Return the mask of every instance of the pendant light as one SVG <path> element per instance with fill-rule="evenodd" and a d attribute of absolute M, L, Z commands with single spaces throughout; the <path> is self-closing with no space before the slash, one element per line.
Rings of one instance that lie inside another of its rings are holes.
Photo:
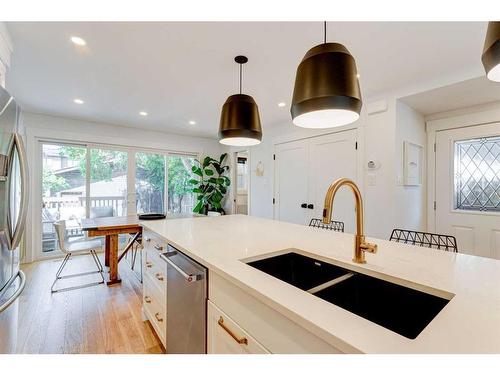
<path fill-rule="evenodd" d="M 232 146 L 252 146 L 261 143 L 262 136 L 262 132 L 259 114 L 257 105 L 254 99 L 248 95 L 242 94 L 242 67 L 249 59 L 245 56 L 236 56 L 234 60 L 239 64 L 239 94 L 232 95 L 228 97 L 222 108 L 219 130 L 219 143 Z"/>
<path fill-rule="evenodd" d="M 500 21 L 493 21 L 489 22 L 482 55 L 482 62 L 486 72 L 488 79 L 492 81 L 500 82 Z"/>
<path fill-rule="evenodd" d="M 294 124 L 300 127 L 311 128 L 327 128 L 345 125 L 357 120 L 361 111 L 362 103 L 355 60 L 346 47 L 338 43 L 326 43 L 326 22 L 324 22 L 324 43 L 311 48 L 305 55 L 297 69 L 296 77 L 291 108 L 291 113 Z"/>

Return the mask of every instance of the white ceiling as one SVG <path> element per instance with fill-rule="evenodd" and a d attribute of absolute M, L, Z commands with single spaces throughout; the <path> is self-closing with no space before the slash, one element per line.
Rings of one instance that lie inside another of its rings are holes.
<path fill-rule="evenodd" d="M 427 115 L 456 110 L 473 106 L 500 101 L 500 84 L 488 80 L 485 76 L 467 80 L 420 93 L 401 98 L 402 101 L 421 113 Z"/>
<path fill-rule="evenodd" d="M 7 78 L 7 87 L 26 110 L 141 128 L 213 137 L 217 134 L 221 106 L 229 95 L 237 92 L 238 68 L 233 59 L 236 54 L 246 54 L 250 59 L 244 68 L 243 91 L 253 96 L 258 103 L 264 130 L 275 124 L 290 121 L 289 106 L 292 94 L 296 67 L 307 50 L 322 41 L 322 22 L 272 22 L 230 23 L 226 22 L 98 23 L 32 23 L 7 23 L 14 45 L 12 66 Z M 486 22 L 422 22 L 418 23 L 380 22 L 330 22 L 328 26 L 328 40 L 342 42 L 356 58 L 363 96 L 413 85 L 469 69 L 482 70 L 480 59 L 486 28 Z M 87 47 L 77 47 L 68 40 L 73 34 L 87 40 Z M 82 105 L 73 104 L 73 99 L 79 97 L 86 102 Z M 148 111 L 149 117 L 140 117 L 138 111 Z M 276 103 L 286 101 L 287 107 L 279 108 Z M 189 125 L 188 120 L 195 120 L 197 125 Z"/>

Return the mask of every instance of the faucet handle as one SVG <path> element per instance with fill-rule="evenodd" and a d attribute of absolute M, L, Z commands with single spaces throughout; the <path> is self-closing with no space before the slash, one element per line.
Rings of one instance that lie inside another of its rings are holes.
<path fill-rule="evenodd" d="M 362 242 L 360 246 L 363 251 L 372 253 L 376 253 L 378 249 L 378 248 L 377 244 L 368 243 L 366 242 Z"/>

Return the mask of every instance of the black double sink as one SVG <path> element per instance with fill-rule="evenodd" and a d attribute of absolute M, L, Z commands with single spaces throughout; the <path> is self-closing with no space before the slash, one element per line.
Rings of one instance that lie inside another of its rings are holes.
<path fill-rule="evenodd" d="M 247 263 L 249 265 L 294 286 L 390 330 L 410 339 L 415 339 L 448 303 L 449 299 L 437 296 L 370 276 L 359 273 L 328 263 L 292 251 L 287 253 Z"/>

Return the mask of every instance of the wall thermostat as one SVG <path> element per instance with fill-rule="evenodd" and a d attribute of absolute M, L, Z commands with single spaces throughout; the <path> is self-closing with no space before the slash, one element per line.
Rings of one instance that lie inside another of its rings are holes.
<path fill-rule="evenodd" d="M 380 168 L 380 162 L 373 160 L 369 160 L 366 166 L 368 170 L 375 170 Z"/>

